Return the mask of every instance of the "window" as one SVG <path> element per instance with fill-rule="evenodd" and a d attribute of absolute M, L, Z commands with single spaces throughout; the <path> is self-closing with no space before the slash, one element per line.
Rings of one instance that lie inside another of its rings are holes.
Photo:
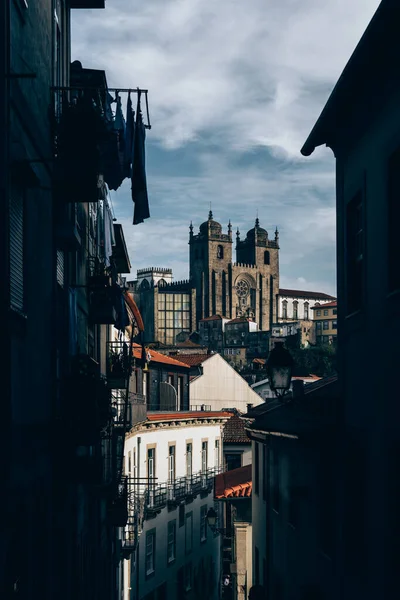
<path fill-rule="evenodd" d="M 143 386 L 142 392 L 145 398 L 147 399 L 148 394 L 148 390 L 149 382 L 148 372 L 146 372 L 142 371 L 143 378 L 142 382 Z"/>
<path fill-rule="evenodd" d="M 9 258 L 10 280 L 10 301 L 11 307 L 20 311 L 24 311 L 24 239 L 25 221 L 24 217 L 25 207 L 24 195 L 23 190 L 13 187 L 11 193 L 9 205 Z"/>
<path fill-rule="evenodd" d="M 187 592 L 191 590 L 192 586 L 192 567 L 191 563 L 187 563 L 185 566 L 184 578 L 185 586 L 185 591 Z"/>
<path fill-rule="evenodd" d="M 219 259 L 223 259 L 224 255 L 224 250 L 222 245 L 218 245 L 217 248 L 217 258 Z"/>
<path fill-rule="evenodd" d="M 337 320 L 333 320 L 332 323 L 332 329 L 337 329 Z"/>
<path fill-rule="evenodd" d="M 145 572 L 146 576 L 153 574 L 155 570 L 155 548 L 156 536 L 155 529 L 147 532 L 146 535 L 146 543 L 145 566 Z"/>
<path fill-rule="evenodd" d="M 309 304 L 310 303 L 306 302 L 304 304 L 304 319 L 307 320 L 309 319 Z"/>
<path fill-rule="evenodd" d="M 325 310 L 323 312 L 324 316 L 328 316 L 329 312 L 327 309 L 323 309 Z"/>
<path fill-rule="evenodd" d="M 218 439 L 216 440 L 215 441 L 215 449 L 214 464 L 216 469 L 219 470 L 220 464 L 220 440 Z"/>
<path fill-rule="evenodd" d="M 206 541 L 207 537 L 207 522 L 206 518 L 207 514 L 207 505 L 205 505 L 200 507 L 200 541 L 202 542 Z"/>
<path fill-rule="evenodd" d="M 201 464 L 201 468 L 203 473 L 207 471 L 208 465 L 208 442 L 203 440 L 202 445 Z"/>
<path fill-rule="evenodd" d="M 316 312 L 316 316 L 321 316 L 321 310 L 317 310 Z"/>
<path fill-rule="evenodd" d="M 170 484 L 175 482 L 175 467 L 176 463 L 175 456 L 175 445 L 169 445 L 168 462 L 168 481 Z"/>
<path fill-rule="evenodd" d="M 333 309 L 332 312 L 333 315 L 337 315 L 337 309 Z"/>
<path fill-rule="evenodd" d="M 176 520 L 168 521 L 167 540 L 167 563 L 169 564 L 176 559 Z"/>
<path fill-rule="evenodd" d="M 186 505 L 183 504 L 179 505 L 179 527 L 183 527 L 183 526 L 185 523 L 185 506 Z"/>
<path fill-rule="evenodd" d="M 298 319 L 298 301 L 294 301 L 293 304 L 293 319 Z"/>
<path fill-rule="evenodd" d="M 323 321 L 323 328 L 324 330 L 328 330 L 329 328 L 329 321 Z"/>
<path fill-rule="evenodd" d="M 320 331 L 322 327 L 322 321 L 317 321 L 316 323 L 316 327 L 317 331 Z"/>
<path fill-rule="evenodd" d="M 192 443 L 187 443 L 186 446 L 186 475 L 189 480 L 192 476 Z"/>
<path fill-rule="evenodd" d="M 265 251 L 264 254 L 264 263 L 265 265 L 269 265 L 270 263 L 270 255 L 269 251 Z"/>
<path fill-rule="evenodd" d="M 238 452 L 237 453 L 233 453 L 225 454 L 225 456 L 226 470 L 229 471 L 238 468 L 242 466 L 241 461 L 242 463 L 242 454 Z"/>
<path fill-rule="evenodd" d="M 155 476 L 155 448 L 150 448 L 147 452 L 147 475 L 149 479 L 149 487 L 153 486 L 155 484 L 154 480 Z"/>
<path fill-rule="evenodd" d="M 183 390 L 184 384 L 182 376 L 178 376 L 178 380 L 177 399 L 177 406 L 178 410 L 183 410 L 183 395 L 184 397 Z"/>
<path fill-rule="evenodd" d="M 259 443 L 255 442 L 255 455 L 254 472 L 255 480 L 254 485 L 255 483 L 254 488 L 255 494 L 259 495 Z"/>
<path fill-rule="evenodd" d="M 282 302 L 282 317 L 283 319 L 287 319 L 287 304 L 288 304 L 286 300 Z"/>
<path fill-rule="evenodd" d="M 137 469 L 136 452 L 136 448 L 134 448 L 133 451 L 133 474 L 132 474 L 134 479 L 138 478 L 137 477 Z"/>
<path fill-rule="evenodd" d="M 193 532 L 193 523 L 192 512 L 186 514 L 185 525 L 185 552 L 189 554 L 192 550 Z"/>
<path fill-rule="evenodd" d="M 398 233 L 398 224 L 400 220 L 400 182 L 399 178 L 400 168 L 400 149 L 397 149 L 392 155 L 389 160 L 388 167 L 388 210 L 387 214 L 388 230 L 388 291 L 391 292 L 400 289 L 400 272 L 398 260 L 400 253 L 400 237 Z"/>
<path fill-rule="evenodd" d="M 131 474 L 132 467 L 131 460 L 131 450 L 128 454 L 128 465 L 127 470 L 129 477 Z"/>
<path fill-rule="evenodd" d="M 346 236 L 347 246 L 346 250 L 347 272 L 347 313 L 350 314 L 360 309 L 362 305 L 363 285 L 364 234 L 363 215 L 363 195 L 360 190 L 347 205 L 347 217 Z"/>

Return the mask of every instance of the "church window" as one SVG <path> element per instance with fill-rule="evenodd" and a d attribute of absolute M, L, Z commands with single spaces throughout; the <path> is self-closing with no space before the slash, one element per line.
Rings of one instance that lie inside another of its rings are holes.
<path fill-rule="evenodd" d="M 293 304 L 293 319 L 298 319 L 298 301 L 294 301 Z"/>
<path fill-rule="evenodd" d="M 287 302 L 285 299 L 282 304 L 282 317 L 283 319 L 287 319 Z"/>
<path fill-rule="evenodd" d="M 150 288 L 150 285 L 147 279 L 144 279 L 141 284 L 141 286 L 140 286 L 142 290 L 146 290 Z"/>
<path fill-rule="evenodd" d="M 236 284 L 236 290 L 238 297 L 243 298 L 247 297 L 249 293 L 249 286 L 246 280 L 242 279 Z"/>
<path fill-rule="evenodd" d="M 310 303 L 306 302 L 304 304 L 304 319 L 307 320 L 309 319 L 309 304 Z"/>
<path fill-rule="evenodd" d="M 264 263 L 265 265 L 269 265 L 270 263 L 270 255 L 269 251 L 265 251 L 264 254 Z"/>
<path fill-rule="evenodd" d="M 217 248 L 217 258 L 219 259 L 223 259 L 224 255 L 224 250 L 222 245 L 218 245 Z"/>

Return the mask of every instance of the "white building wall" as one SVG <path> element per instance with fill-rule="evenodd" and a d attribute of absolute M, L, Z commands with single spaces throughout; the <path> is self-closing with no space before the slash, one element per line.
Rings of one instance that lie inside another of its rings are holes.
<path fill-rule="evenodd" d="M 287 319 L 300 320 L 313 320 L 313 311 L 310 309 L 318 303 L 322 305 L 332 301 L 332 299 L 320 299 L 316 298 L 310 299 L 302 297 L 286 296 L 278 296 L 278 304 L 279 308 L 278 317 L 279 321 L 283 319 L 283 302 L 286 301 L 287 303 Z M 293 311 L 294 302 L 298 302 L 298 315 L 296 318 Z M 305 303 L 308 303 L 309 310 L 308 317 L 306 317 L 305 312 Z"/>
<path fill-rule="evenodd" d="M 178 570 L 189 563 L 191 564 L 193 582 L 206 579 L 213 584 L 206 597 L 212 600 L 218 600 L 220 585 L 220 537 L 214 536 L 208 527 L 206 541 L 200 540 L 200 521 L 201 507 L 207 506 L 207 510 L 214 505 L 214 490 L 199 496 L 184 504 L 184 514 L 183 525 L 180 525 L 180 507 L 165 507 L 153 518 L 146 520 L 140 537 L 136 557 L 136 566 L 133 570 L 134 560 L 124 560 L 124 600 L 140 600 L 165 582 L 167 586 L 167 598 L 177 598 Z M 140 430 L 129 434 L 125 442 L 125 474 L 132 477 L 147 477 L 147 447 L 155 447 L 155 474 L 158 484 L 168 482 L 168 443 L 175 443 L 176 471 L 176 478 L 186 476 L 186 443 L 190 441 L 192 445 L 192 474 L 200 472 L 202 465 L 202 441 L 208 440 L 208 468 L 215 468 L 216 462 L 215 441 L 219 440 L 219 464 L 222 464 L 222 423 L 211 424 L 205 423 L 190 425 L 170 425 L 167 421 L 163 426 L 158 425 L 152 429 Z M 146 577 L 145 568 L 146 534 L 150 530 L 154 530 L 156 535 L 156 549 L 155 570 L 153 575 Z M 167 564 L 167 541 L 168 523 L 172 520 L 176 520 L 176 560 L 171 564 Z M 192 512 L 193 533 L 192 538 L 192 550 L 189 554 L 185 549 L 185 530 L 186 516 Z M 207 570 L 201 575 L 202 566 Z M 136 457 L 136 473 L 135 470 L 134 453 Z"/>
<path fill-rule="evenodd" d="M 212 410 L 218 411 L 224 408 L 235 408 L 242 412 L 247 412 L 247 404 L 259 405 L 262 401 L 260 396 L 254 392 L 248 384 L 218 353 L 203 362 L 203 375 L 202 375 L 190 382 L 190 405 L 200 405 L 204 404 L 210 406 Z"/>

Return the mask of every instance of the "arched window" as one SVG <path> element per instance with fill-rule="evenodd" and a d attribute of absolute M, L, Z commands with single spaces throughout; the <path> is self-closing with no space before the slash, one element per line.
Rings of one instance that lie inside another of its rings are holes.
<path fill-rule="evenodd" d="M 293 301 L 293 319 L 298 319 L 298 301 Z"/>
<path fill-rule="evenodd" d="M 224 250 L 222 245 L 218 245 L 217 248 L 217 258 L 219 259 L 223 259 L 224 255 Z"/>
<path fill-rule="evenodd" d="M 309 304 L 310 303 L 306 302 L 304 304 L 304 319 L 307 320 L 309 319 Z"/>
<path fill-rule="evenodd" d="M 150 285 L 147 279 L 144 279 L 141 284 L 140 286 L 141 290 L 146 290 L 150 288 Z"/>
<path fill-rule="evenodd" d="M 269 265 L 270 263 L 270 255 L 269 251 L 265 251 L 264 254 L 264 263 L 265 265 Z"/>
<path fill-rule="evenodd" d="M 282 317 L 283 319 L 287 319 L 287 304 L 288 304 L 286 300 L 285 299 L 282 303 Z"/>
<path fill-rule="evenodd" d="M 166 280 L 164 279 L 160 279 L 158 282 L 158 287 L 165 287 L 166 285 Z"/>

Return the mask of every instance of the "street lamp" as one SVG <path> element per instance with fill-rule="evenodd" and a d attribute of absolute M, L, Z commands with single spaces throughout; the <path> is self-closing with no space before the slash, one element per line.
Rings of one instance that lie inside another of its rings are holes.
<path fill-rule="evenodd" d="M 214 533 L 219 533 L 226 536 L 226 531 L 225 529 L 216 527 L 217 518 L 217 514 L 215 510 L 211 507 L 210 508 L 207 512 L 206 516 L 206 520 L 208 525 L 213 532 Z"/>
<path fill-rule="evenodd" d="M 294 361 L 289 351 L 284 348 L 283 342 L 276 342 L 274 348 L 270 353 L 266 364 L 268 377 L 271 390 L 274 391 L 277 398 L 282 399 L 290 387 Z"/>

